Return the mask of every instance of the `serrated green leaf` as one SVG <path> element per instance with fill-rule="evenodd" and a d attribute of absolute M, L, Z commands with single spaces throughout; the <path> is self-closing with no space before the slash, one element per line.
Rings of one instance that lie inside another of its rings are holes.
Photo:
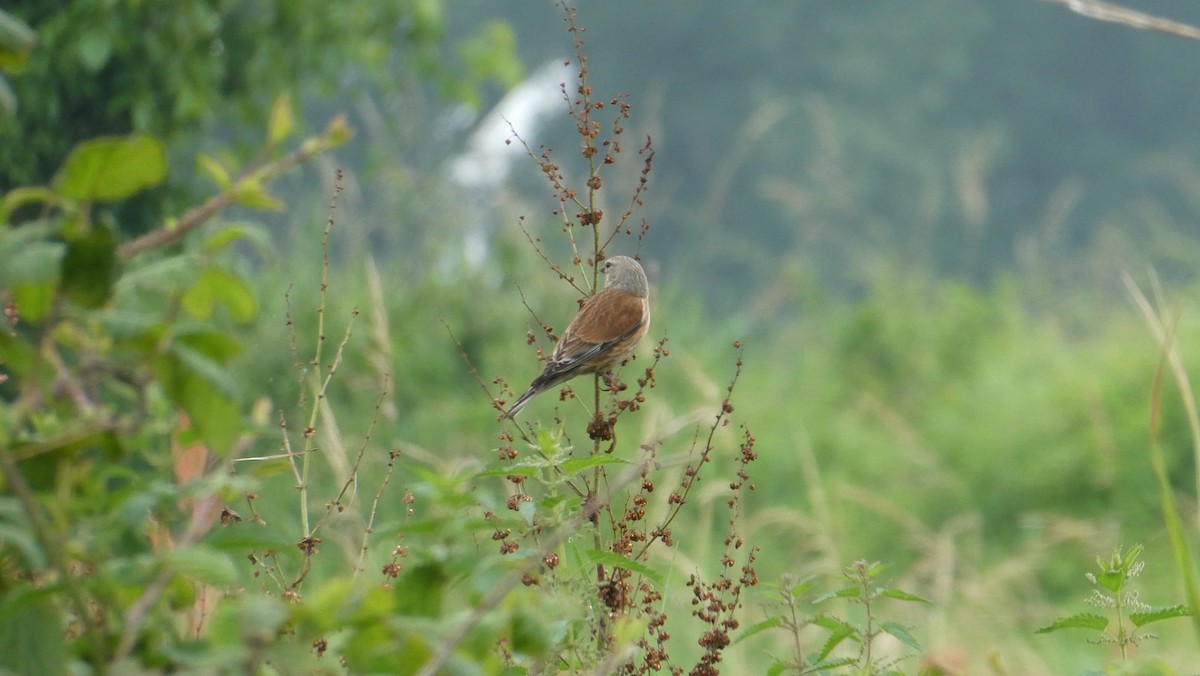
<path fill-rule="evenodd" d="M 831 631 L 829 638 L 826 640 L 819 652 L 819 659 L 824 660 L 844 641 L 849 638 L 856 636 L 856 630 L 851 626 L 840 622 L 833 627 L 828 627 Z"/>
<path fill-rule="evenodd" d="M 594 564 L 600 564 L 627 569 L 644 576 L 659 585 L 663 585 L 663 577 L 660 572 L 641 563 L 615 553 L 593 549 L 586 552 L 587 562 Z"/>
<path fill-rule="evenodd" d="M 169 399 L 188 413 L 192 425 L 212 451 L 222 456 L 229 452 L 240 430 L 239 412 L 233 401 L 236 384 L 231 374 L 207 355 L 176 340 L 167 353 L 159 356 L 154 363 L 156 375 Z"/>
<path fill-rule="evenodd" d="M 46 564 L 46 559 L 43 551 L 29 530 L 7 523 L 0 523 L 0 543 L 3 543 L 5 549 L 12 552 L 17 552 L 23 557 L 26 564 L 32 568 L 43 568 Z"/>
<path fill-rule="evenodd" d="M 1140 612 L 1130 613 L 1129 618 L 1136 627 L 1141 627 L 1154 622 L 1177 617 L 1185 617 L 1193 615 L 1191 609 L 1184 605 L 1171 606 L 1171 607 L 1156 609 L 1146 612 Z"/>
<path fill-rule="evenodd" d="M 893 588 L 886 588 L 879 590 L 879 595 L 888 598 L 896 600 L 910 601 L 926 603 L 932 603 L 932 601 L 921 596 Z"/>
<path fill-rule="evenodd" d="M 58 194 L 71 199 L 87 202 L 104 202 L 120 200 L 163 182 L 167 174 L 166 154 L 162 144 L 156 137 L 142 134 L 122 137 L 103 137 L 82 142 L 74 147 L 52 181 L 52 186 Z"/>
<path fill-rule="evenodd" d="M 783 626 L 783 617 L 772 617 L 757 623 L 745 629 L 732 641 L 731 645 L 735 645 L 749 638 L 765 631 Z"/>
<path fill-rule="evenodd" d="M 237 570 L 229 555 L 202 544 L 171 549 L 166 555 L 166 559 L 171 568 L 188 577 L 204 583 L 216 586 L 231 586 L 237 579 Z"/>
<path fill-rule="evenodd" d="M 563 472 L 567 474 L 572 474 L 593 467 L 605 465 L 624 464 L 631 464 L 628 460 L 611 455 L 603 454 L 599 454 L 585 457 L 571 458 L 563 462 L 560 466 Z"/>
<path fill-rule="evenodd" d="M 880 624 L 880 627 L 883 631 L 896 638 L 909 648 L 920 653 L 922 649 L 919 643 L 909 632 L 905 627 L 894 622 L 889 621 L 885 621 Z"/>
<path fill-rule="evenodd" d="M 541 470 L 536 467 L 530 466 L 514 466 L 512 467 L 500 467 L 486 470 L 476 474 L 475 478 L 512 476 L 531 477 L 539 475 Z"/>
<path fill-rule="evenodd" d="M 858 596 L 861 592 L 861 588 L 856 586 L 850 586 L 832 592 L 828 592 L 819 596 L 813 600 L 813 604 L 821 604 L 837 598 L 853 598 Z"/>
<path fill-rule="evenodd" d="M 1035 633 L 1041 634 L 1071 628 L 1087 629 L 1097 631 L 1102 631 L 1108 626 L 1109 620 L 1105 617 L 1097 614 L 1083 613 L 1061 618 L 1044 627 L 1037 629 Z"/>

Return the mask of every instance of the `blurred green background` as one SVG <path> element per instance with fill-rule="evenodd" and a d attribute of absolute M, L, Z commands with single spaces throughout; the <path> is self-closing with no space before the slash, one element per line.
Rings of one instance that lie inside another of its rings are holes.
<path fill-rule="evenodd" d="M 653 337 L 670 339 L 638 435 L 667 438 L 662 455 L 686 453 L 696 425 L 714 413 L 733 370 L 735 339 L 745 344 L 745 366 L 734 396 L 738 416 L 760 440 L 744 536 L 761 545 L 760 576 L 833 575 L 854 559 L 885 560 L 905 588 L 935 600 L 934 610 L 908 619 L 931 654 L 963 658 L 975 674 L 998 651 L 1013 673 L 1073 673 L 1103 660 L 1077 636 L 1032 634 L 1056 616 L 1082 610 L 1083 572 L 1118 544 L 1147 546 L 1143 601 L 1162 606 L 1181 601 L 1147 454 L 1151 389 L 1162 348 L 1132 300 L 1123 273 L 1148 294 L 1158 282 L 1189 371 L 1196 372 L 1200 214 L 1200 42 L 1093 21 L 1045 2 L 765 0 L 748 5 L 710 0 L 621 0 L 578 7 L 595 97 L 625 96 L 633 108 L 624 137 L 624 158 L 600 193 L 610 216 L 624 211 L 641 167 L 635 151 L 651 136 L 655 153 L 650 185 L 635 216 L 650 225 L 643 243 L 620 239 L 612 253 L 640 253 L 653 285 Z M 335 168 L 346 172 L 331 245 L 330 336 L 338 335 L 353 307 L 363 312 L 329 398 L 343 429 L 363 434 L 390 373 L 373 438 L 381 446 L 411 448 L 433 466 L 494 463 L 495 412 L 459 357 L 450 329 L 485 382 L 501 376 L 518 389 L 539 370 L 524 335 L 534 325 L 521 298 L 561 330 L 575 298 L 529 247 L 522 226 L 560 257 L 565 250 L 549 184 L 511 136 L 553 148 L 569 179 L 581 176 L 575 131 L 558 86 L 576 76 L 560 64 L 573 53 L 562 10 L 549 2 L 409 0 L 331 3 L 35 1 L 3 8 L 38 32 L 39 43 L 23 72 L 6 76 L 18 107 L 0 122 L 0 191 L 49 181 L 71 145 L 96 135 L 145 131 L 165 139 L 171 168 L 167 184 L 110 209 L 124 239 L 150 229 L 213 189 L 193 162 L 197 152 L 248 158 L 277 94 L 290 91 L 309 132 L 344 111 L 358 135 L 340 150 L 284 178 L 272 190 L 287 207 L 276 215 L 232 209 L 220 221 L 264 223 L 270 246 L 241 251 L 237 264 L 262 304 L 257 322 L 237 330 L 245 350 L 236 365 L 241 409 L 296 400 L 284 293 L 301 336 L 311 335 L 325 224 Z M 1184 410 L 1169 378 L 1163 388 L 1163 449 L 1194 546 L 1197 474 Z M 1200 661 L 1194 640 L 1166 625 L 1153 652 L 1180 669 Z M 1200 25 L 1200 4 L 1190 0 L 1127 2 L 1127 6 Z M 764 641 L 730 660 L 753 673 L 772 646 Z M 276 453 L 279 441 L 264 433 L 248 455 Z M 538 400 L 525 415 L 550 418 L 554 403 Z M 683 546 L 700 565 L 712 542 Z M 422 480 L 400 476 L 397 490 Z"/>

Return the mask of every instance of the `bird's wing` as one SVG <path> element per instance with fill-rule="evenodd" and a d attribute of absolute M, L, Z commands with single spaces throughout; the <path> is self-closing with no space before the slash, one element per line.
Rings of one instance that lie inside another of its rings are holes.
<path fill-rule="evenodd" d="M 635 333 L 645 321 L 645 300 L 636 296 L 611 289 L 604 289 L 587 300 L 582 308 L 563 333 L 549 361 L 548 368 L 553 365 L 556 372 L 561 373 L 573 369 Z"/>

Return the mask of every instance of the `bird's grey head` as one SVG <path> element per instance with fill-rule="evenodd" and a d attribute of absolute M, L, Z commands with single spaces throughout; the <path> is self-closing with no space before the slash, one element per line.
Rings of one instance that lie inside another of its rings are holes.
<path fill-rule="evenodd" d="M 601 265 L 606 277 L 605 287 L 623 291 L 644 298 L 648 297 L 648 280 L 642 267 L 636 260 L 625 256 L 614 256 L 604 260 Z"/>

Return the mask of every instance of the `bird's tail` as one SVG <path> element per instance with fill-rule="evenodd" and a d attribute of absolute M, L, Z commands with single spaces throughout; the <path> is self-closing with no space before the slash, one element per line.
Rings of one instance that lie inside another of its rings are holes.
<path fill-rule="evenodd" d="M 505 418 L 513 419 L 520 411 L 540 390 L 531 386 L 527 391 L 518 398 L 511 406 L 505 414 Z"/>

